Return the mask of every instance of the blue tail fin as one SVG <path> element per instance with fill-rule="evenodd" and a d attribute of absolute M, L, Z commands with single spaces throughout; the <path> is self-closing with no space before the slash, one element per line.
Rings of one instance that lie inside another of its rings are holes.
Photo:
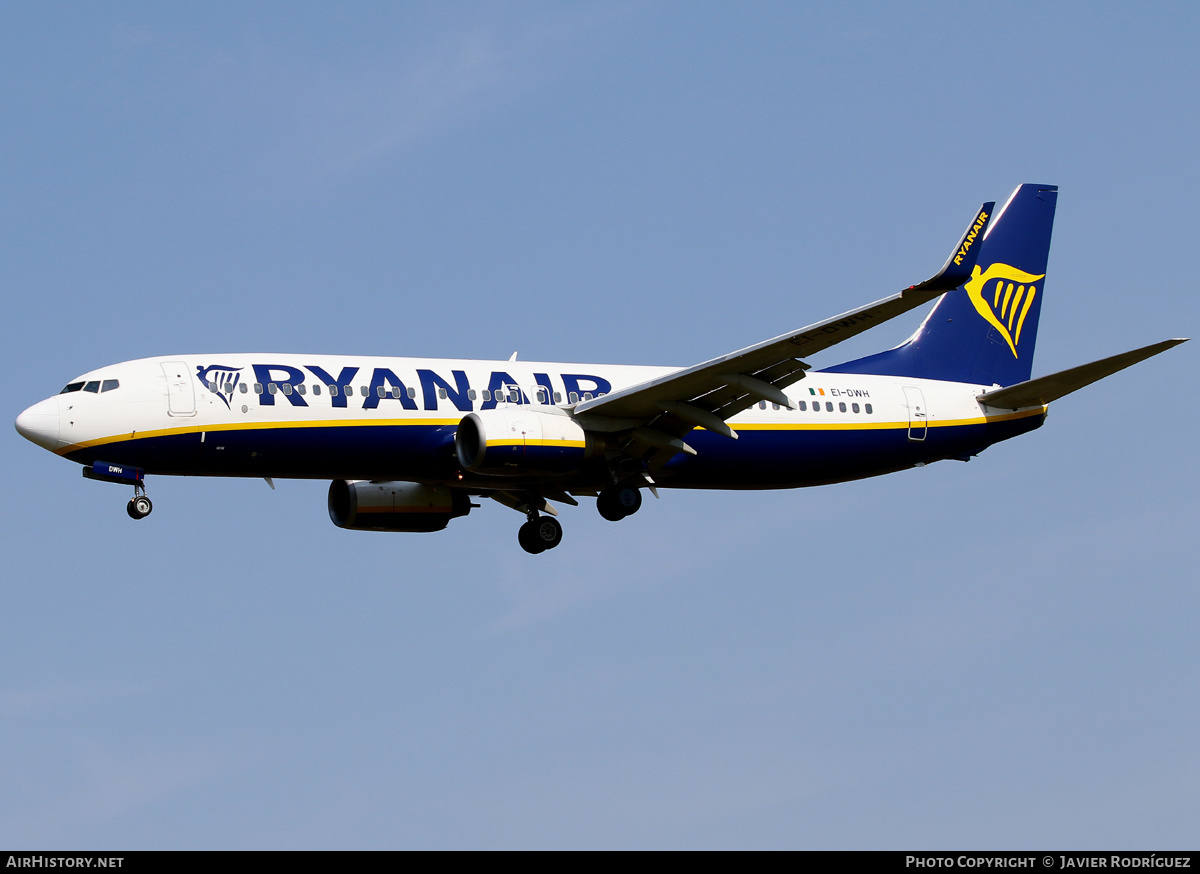
<path fill-rule="evenodd" d="M 898 348 L 826 369 L 830 372 L 879 374 L 1007 386 L 1030 379 L 1057 195 L 1057 186 L 1025 184 L 1018 187 L 987 230 L 971 279 L 955 290 L 943 295 L 917 332 Z"/>

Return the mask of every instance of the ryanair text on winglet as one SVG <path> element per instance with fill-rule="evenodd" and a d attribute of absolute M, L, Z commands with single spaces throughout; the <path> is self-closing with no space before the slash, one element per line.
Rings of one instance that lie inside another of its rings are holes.
<path fill-rule="evenodd" d="M 962 261 L 972 246 L 981 229 L 988 219 L 988 213 L 981 211 L 967 234 L 963 243 L 952 259 L 956 265 L 961 265 Z"/>

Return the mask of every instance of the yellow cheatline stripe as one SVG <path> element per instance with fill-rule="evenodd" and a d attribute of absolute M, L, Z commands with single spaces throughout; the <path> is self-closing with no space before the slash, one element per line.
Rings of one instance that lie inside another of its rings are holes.
<path fill-rule="evenodd" d="M 353 420 L 320 420 L 265 423 L 233 423 L 201 425 L 120 434 L 74 444 L 54 450 L 58 454 L 63 455 L 80 449 L 126 441 L 201 432 L 217 434 L 232 431 L 307 428 L 390 426 L 434 426 L 457 425 L 461 419 L 357 419 Z M 880 421 L 847 423 L 829 422 L 797 423 L 745 423 L 736 425 L 735 431 L 770 430 L 818 431 L 909 429 L 909 421 Z M 984 416 L 961 419 L 930 420 L 925 423 L 929 428 L 984 424 L 1043 414 L 1048 407 L 1042 407 L 1000 415 Z M 586 444 L 582 441 L 550 440 L 532 441 L 512 440 L 490 444 L 494 446 L 527 445 L 584 448 Z"/>
<path fill-rule="evenodd" d="M 874 430 L 907 429 L 911 426 L 908 420 L 898 421 L 860 422 L 846 423 L 833 422 L 795 423 L 767 423 L 737 424 L 733 429 L 738 432 L 753 430 L 800 430 L 817 431 L 840 430 Z M 1043 414 L 1048 407 L 1040 407 L 1035 409 L 1020 411 L 999 415 L 983 416 L 960 419 L 941 419 L 927 420 L 924 425 L 930 428 L 984 424 L 1022 418 Z M 920 428 L 921 423 L 917 422 L 912 425 Z"/>
<path fill-rule="evenodd" d="M 503 447 L 522 446 L 529 446 L 581 448 L 585 448 L 587 444 L 583 441 L 547 439 L 543 440 L 533 440 L 516 438 L 494 441 L 489 440 L 487 444 L 488 449 Z"/>

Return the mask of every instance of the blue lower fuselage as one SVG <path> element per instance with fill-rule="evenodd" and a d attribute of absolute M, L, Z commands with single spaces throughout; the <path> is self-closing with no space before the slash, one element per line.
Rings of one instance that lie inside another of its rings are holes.
<path fill-rule="evenodd" d="M 136 466 L 150 474 L 328 479 L 387 479 L 434 482 L 455 482 L 460 470 L 454 447 L 456 424 L 333 425 L 196 430 L 107 441 L 100 445 L 77 448 L 64 456 L 86 465 L 101 461 Z M 699 429 L 686 437 L 697 455 L 678 454 L 663 467 L 658 480 L 663 487 L 751 489 L 801 487 L 868 477 L 948 458 L 968 458 L 992 444 L 1038 428 L 1044 422 L 1045 412 L 1036 409 L 1025 415 L 975 423 L 927 428 L 922 439 L 914 439 L 905 425 L 856 429 L 777 426 L 741 429 L 737 440 Z M 596 462 L 556 477 L 558 487 L 583 489 L 604 486 L 604 463 Z M 466 475 L 458 482 L 465 487 L 497 488 L 524 482 L 521 477 Z"/>

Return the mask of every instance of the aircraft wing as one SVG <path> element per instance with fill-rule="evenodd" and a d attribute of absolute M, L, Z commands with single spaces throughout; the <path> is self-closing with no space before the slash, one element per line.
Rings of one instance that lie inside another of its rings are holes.
<path fill-rule="evenodd" d="M 607 432 L 632 430 L 632 441 L 670 453 L 666 457 L 679 451 L 693 452 L 680 438 L 697 426 L 736 438 L 736 434 L 723 422 L 761 400 L 791 406 L 781 390 L 801 379 L 809 366 L 801 360 L 926 303 L 947 291 L 955 289 L 970 278 L 983 234 L 993 214 L 994 203 L 986 203 L 980 208 L 942 269 L 930 279 L 869 305 L 656 379 L 577 404 L 573 412 L 584 427 Z"/>
<path fill-rule="evenodd" d="M 994 407 L 1013 410 L 1025 407 L 1044 405 L 1139 362 L 1185 342 L 1187 338 L 1175 338 L 1042 377 L 1025 381 L 1011 386 L 983 393 L 976 398 L 982 403 Z"/>

